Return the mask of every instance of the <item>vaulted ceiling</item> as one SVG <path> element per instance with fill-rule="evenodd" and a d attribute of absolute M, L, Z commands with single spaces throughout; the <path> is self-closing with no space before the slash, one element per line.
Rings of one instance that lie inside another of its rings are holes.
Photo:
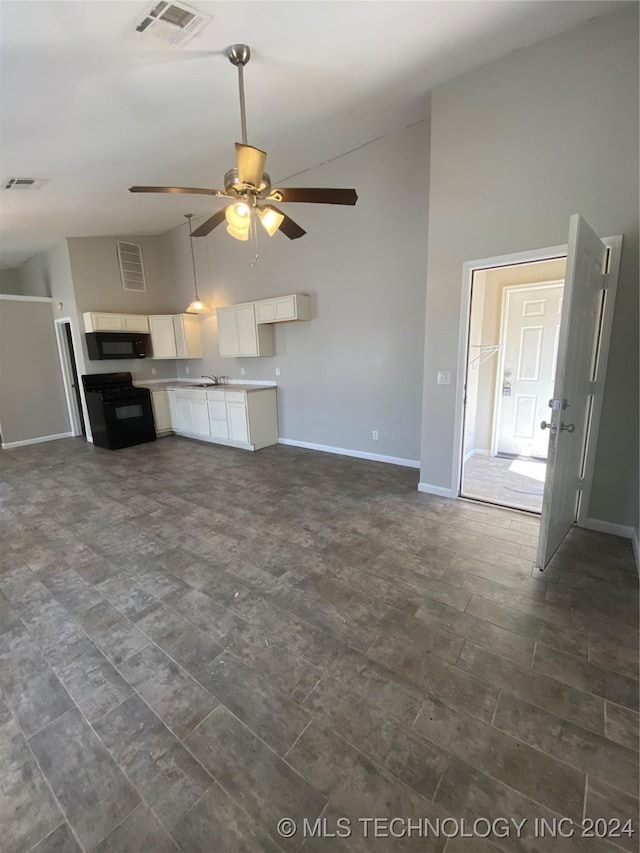
<path fill-rule="evenodd" d="M 156 3 L 106 0 L 76 2 L 4 0 L 0 4 L 1 179 L 23 177 L 48 179 L 40 190 L 1 190 L 1 267 L 14 267 L 63 237 L 160 233 L 183 223 L 183 213 L 209 214 L 220 202 L 197 197 L 129 195 L 131 183 L 220 187 L 225 171 L 234 165 L 234 142 L 240 138 L 237 75 L 222 51 L 230 44 L 243 41 L 251 46 L 252 58 L 245 70 L 249 142 L 268 151 L 267 170 L 276 183 L 428 116 L 428 91 L 438 84 L 497 58 L 627 4 L 610 0 L 542 0 L 450 2 L 270 2 L 198 2 L 189 5 L 214 19 L 182 50 L 134 30 Z"/>

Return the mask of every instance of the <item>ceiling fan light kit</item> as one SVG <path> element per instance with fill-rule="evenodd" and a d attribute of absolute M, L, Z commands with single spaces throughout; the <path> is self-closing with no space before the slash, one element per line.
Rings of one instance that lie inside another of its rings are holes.
<path fill-rule="evenodd" d="M 292 240 L 302 236 L 307 232 L 270 202 L 295 202 L 348 205 L 353 206 L 358 201 L 355 189 L 333 188 L 272 188 L 270 177 L 264 170 L 267 153 L 248 144 L 247 137 L 243 70 L 251 55 L 249 45 L 236 44 L 229 47 L 225 52 L 230 62 L 237 67 L 239 91 L 242 143 L 235 143 L 236 167 L 228 170 L 224 176 L 224 190 L 187 187 L 166 187 L 132 186 L 129 192 L 177 193 L 202 194 L 231 199 L 233 203 L 212 215 L 194 231 L 190 231 L 190 238 L 206 236 L 226 219 L 228 233 L 237 240 L 247 241 L 253 221 L 259 221 L 270 237 L 279 231 Z"/>

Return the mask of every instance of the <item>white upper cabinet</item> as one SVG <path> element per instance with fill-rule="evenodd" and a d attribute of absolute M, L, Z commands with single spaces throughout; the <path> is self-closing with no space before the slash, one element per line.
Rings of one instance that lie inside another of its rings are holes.
<path fill-rule="evenodd" d="M 112 313 L 100 312 L 85 312 L 83 315 L 84 324 L 86 332 L 108 331 L 127 331 L 134 332 L 149 333 L 149 323 L 147 315 L 124 315 Z"/>
<path fill-rule="evenodd" d="M 302 294 L 292 294 L 284 296 L 255 302 L 256 314 L 256 320 L 258 324 L 309 320 L 311 316 L 310 297 Z"/>
<path fill-rule="evenodd" d="M 197 315 L 180 314 L 178 315 L 153 315 L 148 318 L 151 335 L 153 354 L 152 358 L 161 359 L 191 358 L 195 359 L 202 358 L 202 345 L 200 319 Z"/>
<path fill-rule="evenodd" d="M 221 357 L 253 357 L 273 355 L 273 336 L 270 327 L 256 325 L 255 303 L 247 303 L 217 309 L 219 348 Z"/>
<path fill-rule="evenodd" d="M 173 317 L 170 315 L 157 315 L 153 316 L 149 316 L 149 321 L 152 346 L 152 357 L 155 359 L 175 359 L 177 355 L 176 341 L 173 322 Z"/>

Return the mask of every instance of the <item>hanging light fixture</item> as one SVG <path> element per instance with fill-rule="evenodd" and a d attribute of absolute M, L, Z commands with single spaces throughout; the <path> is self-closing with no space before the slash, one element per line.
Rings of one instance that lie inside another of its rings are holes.
<path fill-rule="evenodd" d="M 190 246 L 193 272 L 195 295 L 195 299 L 191 302 L 185 310 L 185 313 L 199 314 L 206 313 L 210 310 L 200 299 L 198 294 L 196 268 L 193 241 L 191 222 L 193 214 L 185 214 L 188 221 Z"/>

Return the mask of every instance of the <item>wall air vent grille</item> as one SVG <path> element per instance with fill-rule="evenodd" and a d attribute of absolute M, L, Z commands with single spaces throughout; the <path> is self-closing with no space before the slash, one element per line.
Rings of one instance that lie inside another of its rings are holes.
<path fill-rule="evenodd" d="M 156 37 L 177 47 L 183 47 L 211 21 L 212 17 L 179 2 L 167 2 L 161 1 L 154 6 L 150 12 L 135 27 L 136 32 Z"/>
<path fill-rule="evenodd" d="M 43 179 L 20 177 L 13 177 L 2 180 L 2 186 L 4 190 L 38 190 L 45 184 L 47 179 Z"/>
<path fill-rule="evenodd" d="M 117 241 L 117 246 L 118 260 L 123 288 L 125 291 L 142 292 L 147 291 L 142 254 L 142 250 L 140 245 L 121 241 Z"/>

